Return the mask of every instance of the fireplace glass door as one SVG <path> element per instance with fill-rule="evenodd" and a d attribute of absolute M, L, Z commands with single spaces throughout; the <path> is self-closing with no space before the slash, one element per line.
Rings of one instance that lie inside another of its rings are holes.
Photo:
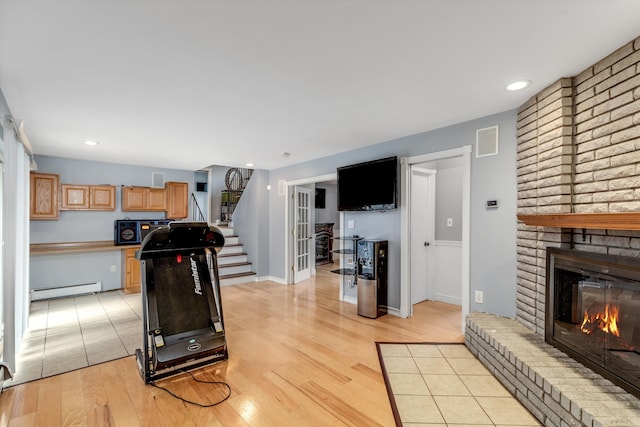
<path fill-rule="evenodd" d="M 550 305 L 553 310 L 553 321 L 546 324 L 552 328 L 546 333 L 548 342 L 551 334 L 552 344 L 601 373 L 619 378 L 624 386 L 640 390 L 640 285 L 634 272 L 626 272 L 616 264 L 604 265 L 597 260 L 586 260 L 566 259 L 556 255 L 551 276 L 553 280 L 552 286 L 553 300 Z"/>

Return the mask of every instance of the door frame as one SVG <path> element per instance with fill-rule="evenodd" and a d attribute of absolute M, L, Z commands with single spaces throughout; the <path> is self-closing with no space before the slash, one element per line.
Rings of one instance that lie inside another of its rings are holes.
<path fill-rule="evenodd" d="M 284 180 L 285 195 L 285 219 L 284 217 L 285 226 L 284 230 L 285 234 L 284 238 L 285 246 L 285 284 L 288 285 L 294 284 L 294 275 L 291 269 L 295 268 L 295 264 L 293 245 L 293 237 L 291 232 L 295 218 L 293 214 L 293 206 L 296 206 L 291 200 L 291 195 L 293 194 L 295 186 L 311 184 L 328 181 L 337 180 L 337 173 L 328 174 L 289 181 Z M 341 219 L 342 222 L 342 214 Z"/>
<path fill-rule="evenodd" d="M 458 148 L 416 156 L 401 158 L 401 182 L 402 202 L 400 206 L 401 214 L 401 253 L 410 254 L 411 230 L 410 226 L 411 218 L 410 214 L 411 198 L 410 177 L 411 165 L 453 157 L 462 157 L 463 168 L 462 191 L 462 248 L 461 271 L 461 289 L 462 309 L 461 330 L 464 334 L 466 316 L 469 312 L 470 302 L 470 219 L 471 171 L 471 159 L 472 145 L 468 145 Z M 400 305 L 399 316 L 409 318 L 412 314 L 410 278 L 410 256 L 401 256 L 400 299 Z"/>

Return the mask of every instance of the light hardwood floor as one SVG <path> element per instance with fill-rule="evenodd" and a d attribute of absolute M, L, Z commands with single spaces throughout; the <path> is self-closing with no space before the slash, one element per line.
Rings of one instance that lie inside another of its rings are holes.
<path fill-rule="evenodd" d="M 354 305 L 338 301 L 338 277 L 322 267 L 314 278 L 294 286 L 284 286 L 270 281 L 223 287 L 222 297 L 230 360 L 193 371 L 197 378 L 226 381 L 232 388 L 231 397 L 220 405 L 206 409 L 182 403 L 163 391 L 144 384 L 133 356 L 8 388 L 0 396 L 0 425 L 27 426 L 83 425 L 96 426 L 293 426 L 395 426 L 374 342 L 463 342 L 460 307 L 442 303 L 427 302 L 415 305 L 413 318 L 406 319 L 388 315 L 375 320 L 358 316 Z M 185 374 L 157 382 L 186 398 L 204 403 L 215 402 L 223 396 L 222 391 L 212 386 L 195 382 Z"/>

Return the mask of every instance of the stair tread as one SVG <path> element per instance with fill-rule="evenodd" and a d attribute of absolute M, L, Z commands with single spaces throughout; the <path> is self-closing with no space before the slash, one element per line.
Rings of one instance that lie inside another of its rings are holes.
<path fill-rule="evenodd" d="M 231 278 L 241 277 L 254 275 L 257 273 L 253 272 L 245 272 L 241 273 L 236 273 L 224 275 L 220 275 L 220 280 Z"/>
<path fill-rule="evenodd" d="M 243 256 L 243 255 L 245 256 L 248 254 L 245 252 L 241 252 L 237 253 L 228 253 L 218 254 L 218 258 L 226 257 Z"/>
<path fill-rule="evenodd" d="M 236 263 L 232 263 L 219 265 L 219 268 L 234 267 L 250 265 L 252 264 L 249 262 L 238 262 Z"/>

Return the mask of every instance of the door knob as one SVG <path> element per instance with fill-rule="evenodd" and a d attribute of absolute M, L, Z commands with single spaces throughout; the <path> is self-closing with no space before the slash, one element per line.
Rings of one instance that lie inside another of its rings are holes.
<path fill-rule="evenodd" d="M 430 245 L 428 242 L 424 242 L 424 246 L 426 247 Z"/>

